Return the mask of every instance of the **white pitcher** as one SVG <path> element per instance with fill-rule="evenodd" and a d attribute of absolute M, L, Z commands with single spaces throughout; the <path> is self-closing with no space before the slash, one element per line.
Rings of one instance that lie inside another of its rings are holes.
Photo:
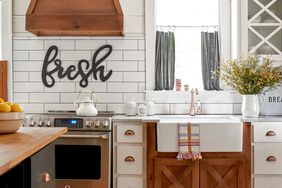
<path fill-rule="evenodd" d="M 244 117 L 255 118 L 259 117 L 260 109 L 264 102 L 264 97 L 261 95 L 242 95 L 243 99 L 242 106 L 242 113 Z M 262 100 L 260 101 L 259 102 L 259 97 L 262 97 Z"/>

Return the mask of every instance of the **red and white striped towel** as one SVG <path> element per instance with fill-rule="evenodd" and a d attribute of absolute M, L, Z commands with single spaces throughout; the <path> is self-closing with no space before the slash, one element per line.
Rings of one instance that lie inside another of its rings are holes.
<path fill-rule="evenodd" d="M 178 126 L 178 140 L 179 152 L 177 158 L 177 159 L 182 160 L 189 159 L 193 160 L 202 159 L 202 157 L 200 151 L 200 129 L 198 124 L 184 123 L 179 123 Z"/>

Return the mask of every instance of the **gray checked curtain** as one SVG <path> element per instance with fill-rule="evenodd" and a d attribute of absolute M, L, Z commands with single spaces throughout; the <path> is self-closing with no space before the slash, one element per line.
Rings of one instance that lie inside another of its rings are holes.
<path fill-rule="evenodd" d="M 161 31 L 157 31 L 156 34 L 155 57 L 155 90 L 173 90 L 174 86 L 175 76 L 175 37 L 174 32 L 168 31 L 169 32 Z"/>
<path fill-rule="evenodd" d="M 202 68 L 202 72 L 204 88 L 206 90 L 221 90 L 220 87 L 220 80 L 219 76 L 214 77 L 213 74 L 219 67 L 220 65 L 220 57 L 219 40 L 218 31 L 210 32 L 201 31 L 201 44 Z"/>

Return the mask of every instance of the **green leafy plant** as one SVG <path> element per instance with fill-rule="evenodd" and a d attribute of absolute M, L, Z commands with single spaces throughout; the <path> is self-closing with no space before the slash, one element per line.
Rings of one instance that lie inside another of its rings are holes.
<path fill-rule="evenodd" d="M 227 85 L 231 87 L 239 93 L 243 95 L 261 94 L 262 93 L 273 89 L 280 86 L 282 77 L 281 76 L 281 71 L 282 66 L 274 66 L 272 61 L 268 58 L 264 58 L 261 63 L 257 55 L 252 54 L 245 60 L 243 59 L 231 60 L 221 63 L 219 70 L 216 75 L 220 75 L 220 77 Z"/>

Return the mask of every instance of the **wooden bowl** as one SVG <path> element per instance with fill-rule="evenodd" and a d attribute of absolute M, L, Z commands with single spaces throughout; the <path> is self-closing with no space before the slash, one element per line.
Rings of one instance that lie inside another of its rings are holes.
<path fill-rule="evenodd" d="M 17 131 L 23 124 L 24 119 L 25 115 L 25 113 L 23 112 L 12 112 L 8 113 L 0 113 L 0 134 L 13 133 Z"/>

